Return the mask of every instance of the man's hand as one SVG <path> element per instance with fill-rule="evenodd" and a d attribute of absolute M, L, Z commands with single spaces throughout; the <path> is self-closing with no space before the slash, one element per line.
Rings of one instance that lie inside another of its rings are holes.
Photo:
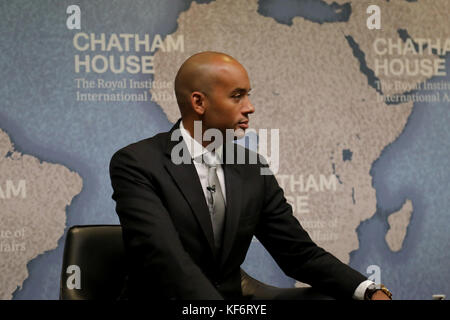
<path fill-rule="evenodd" d="M 383 284 L 379 284 L 371 283 L 366 289 L 364 296 L 364 300 L 392 300 L 392 294 Z"/>
<path fill-rule="evenodd" d="M 391 298 L 381 290 L 378 290 L 372 295 L 371 300 L 391 300 Z"/>

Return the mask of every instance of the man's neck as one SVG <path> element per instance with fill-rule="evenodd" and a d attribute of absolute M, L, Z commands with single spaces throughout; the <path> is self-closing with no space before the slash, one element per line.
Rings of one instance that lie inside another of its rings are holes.
<path fill-rule="evenodd" d="M 206 129 L 205 129 L 202 124 L 201 135 L 195 135 L 194 124 L 194 120 L 187 120 L 182 118 L 182 123 L 185 130 L 189 133 L 191 137 L 199 143 L 205 148 L 213 141 L 206 141 L 203 139 L 204 133 Z M 202 121 L 199 119 L 195 121 Z"/>

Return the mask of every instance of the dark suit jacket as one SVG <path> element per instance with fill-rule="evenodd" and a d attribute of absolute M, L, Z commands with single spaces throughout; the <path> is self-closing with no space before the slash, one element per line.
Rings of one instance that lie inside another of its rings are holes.
<path fill-rule="evenodd" d="M 325 293 L 338 298 L 351 298 L 357 286 L 366 279 L 363 275 L 347 266 L 315 244 L 293 215 L 291 206 L 287 203 L 282 191 L 273 175 L 260 175 L 260 169 L 265 165 L 260 162 L 256 164 L 223 164 L 226 190 L 226 216 L 222 252 L 215 252 L 212 227 L 207 205 L 194 164 L 174 164 L 171 160 L 172 149 L 180 142 L 170 140 L 172 131 L 179 127 L 179 121 L 171 130 L 127 146 L 114 154 L 110 164 L 110 174 L 114 191 L 113 198 L 116 202 L 116 210 L 123 228 L 123 236 L 129 269 L 128 293 L 130 298 L 175 299 L 208 299 L 241 298 L 240 266 L 244 260 L 253 236 L 260 241 L 287 275 L 298 280 L 309 284 Z M 244 149 L 247 157 L 251 151 Z"/>

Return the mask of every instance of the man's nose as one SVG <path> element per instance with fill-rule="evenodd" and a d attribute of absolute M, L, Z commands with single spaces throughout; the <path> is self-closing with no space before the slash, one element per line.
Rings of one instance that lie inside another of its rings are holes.
<path fill-rule="evenodd" d="M 255 108 L 248 97 L 247 98 L 246 100 L 245 98 L 245 103 L 243 113 L 247 114 L 251 114 L 254 113 L 255 109 Z"/>

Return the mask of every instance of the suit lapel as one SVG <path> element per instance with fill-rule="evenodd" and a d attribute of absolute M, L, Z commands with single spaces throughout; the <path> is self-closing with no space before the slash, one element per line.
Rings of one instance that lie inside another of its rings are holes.
<path fill-rule="evenodd" d="M 180 191 L 181 192 L 191 208 L 207 239 L 213 255 L 215 251 L 213 230 L 208 208 L 206 202 L 199 178 L 194 164 L 191 162 L 187 164 L 176 164 L 171 161 L 171 151 L 179 143 L 185 143 L 180 136 L 179 141 L 171 141 L 170 137 L 171 137 L 174 130 L 179 128 L 180 119 L 174 126 L 169 133 L 169 139 L 166 151 L 166 158 L 165 167 L 176 183 Z M 182 149 L 188 152 L 186 148 Z"/>
<path fill-rule="evenodd" d="M 225 179 L 226 197 L 226 203 L 227 201 L 224 236 L 222 247 L 221 266 L 223 266 L 230 253 L 239 225 L 238 225 L 240 217 L 241 211 L 242 183 L 239 171 L 239 165 L 235 164 L 224 164 L 223 166 Z M 224 148 L 224 159 L 226 159 L 225 153 L 227 148 Z"/>
<path fill-rule="evenodd" d="M 171 141 L 172 132 L 179 127 L 180 119 L 169 132 L 169 139 L 166 149 L 166 161 L 165 166 L 177 185 L 180 191 L 190 206 L 208 241 L 211 252 L 215 255 L 214 237 L 211 220 L 205 198 L 197 172 L 193 163 L 176 165 L 171 160 L 171 153 L 173 148 L 180 143 L 185 143 L 180 136 L 179 141 Z M 241 176 L 239 172 L 241 166 L 237 164 L 228 164 L 224 163 L 223 166 L 225 180 L 226 198 L 225 228 L 224 230 L 222 248 L 220 258 L 220 265 L 223 266 L 229 255 L 234 242 L 239 225 L 241 210 L 242 185 Z M 223 150 L 223 158 L 225 163 L 226 155 L 226 143 Z M 236 148 L 227 148 L 232 152 Z M 186 148 L 182 149 L 188 152 Z"/>

